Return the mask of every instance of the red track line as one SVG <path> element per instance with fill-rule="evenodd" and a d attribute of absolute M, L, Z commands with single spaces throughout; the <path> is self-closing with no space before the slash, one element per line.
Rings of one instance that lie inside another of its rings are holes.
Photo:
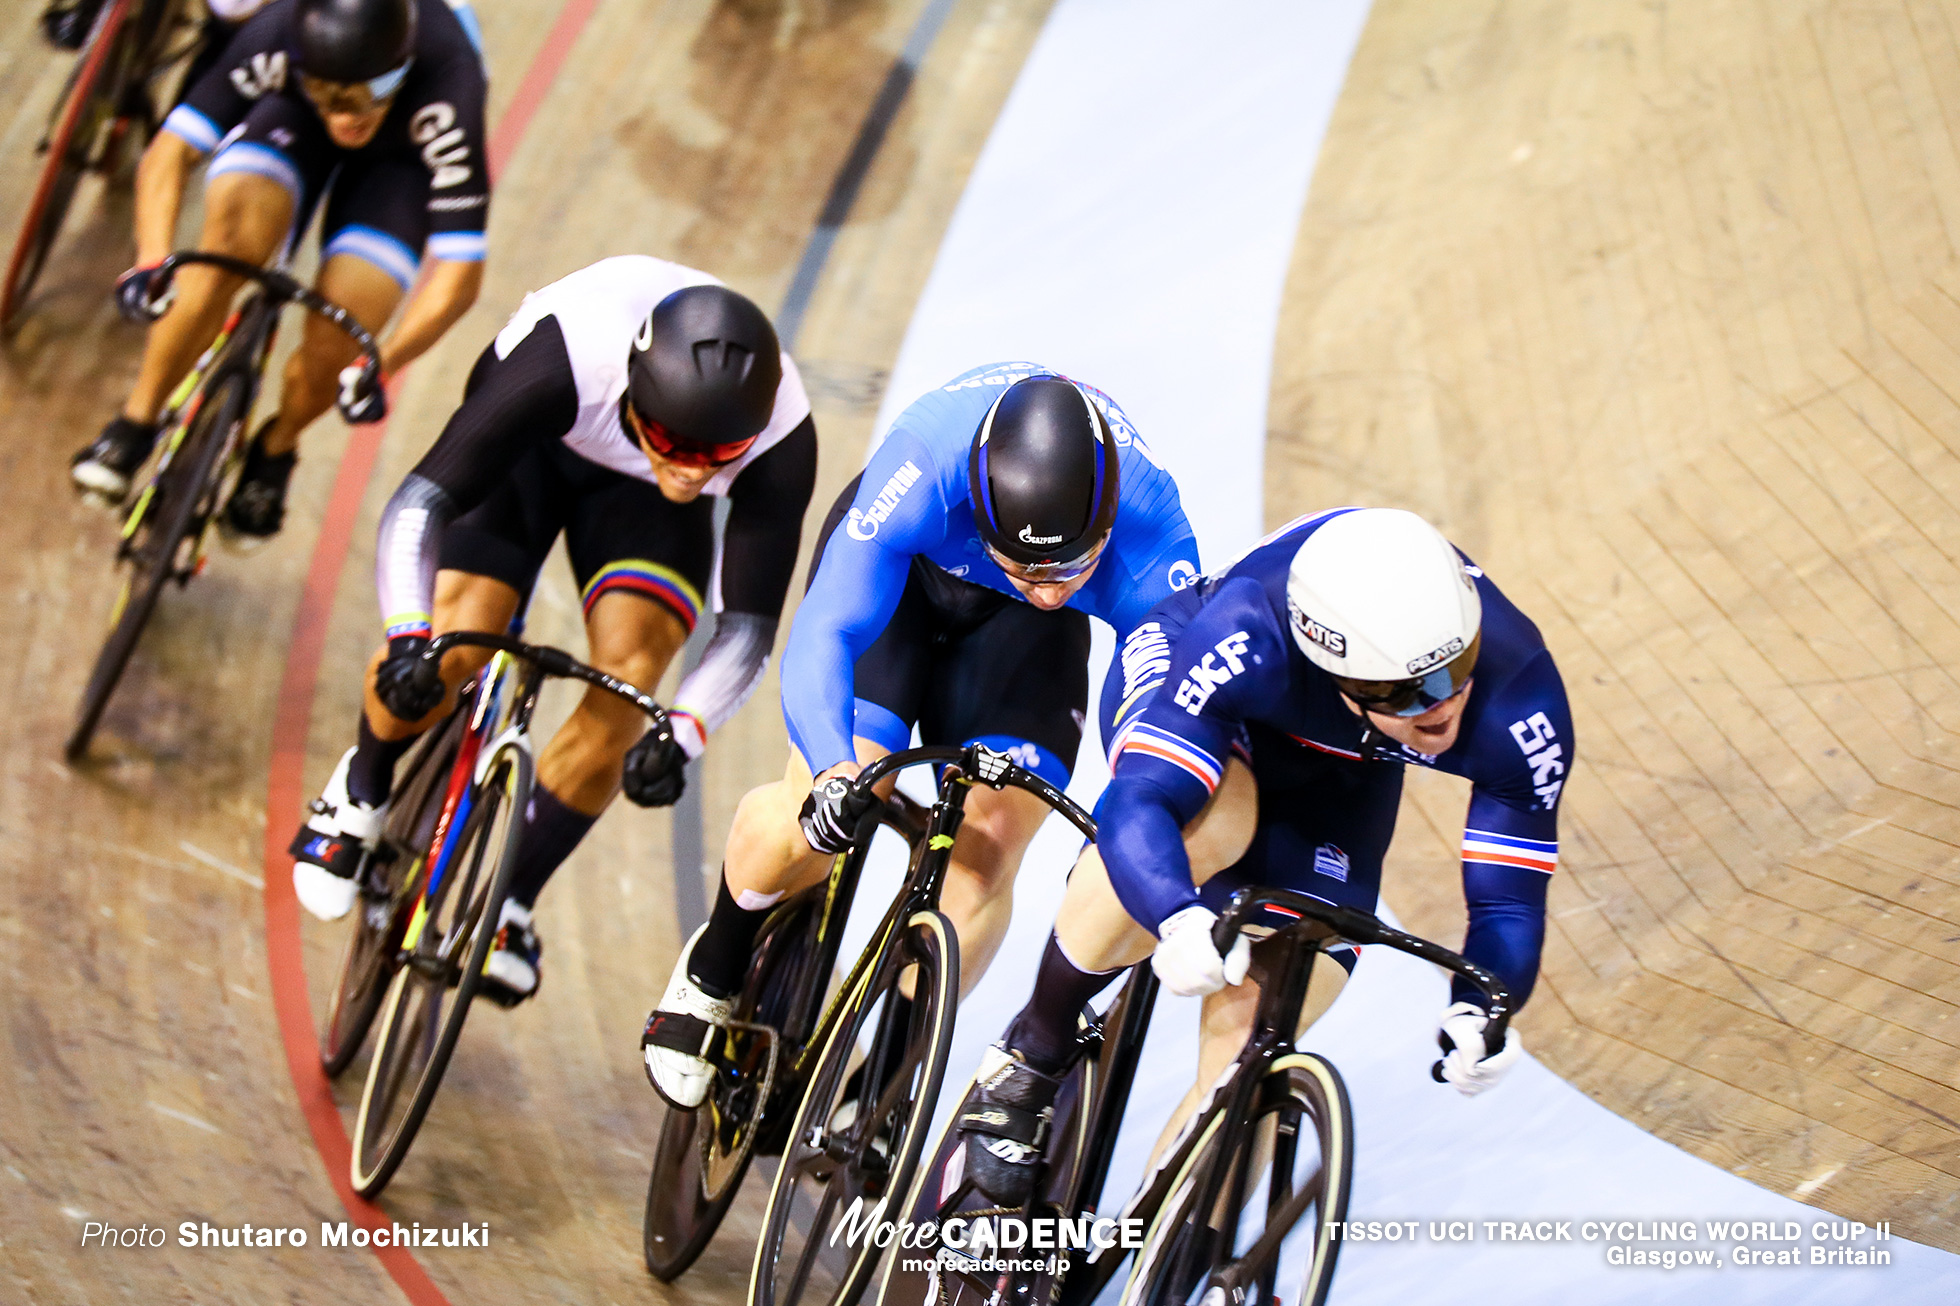
<path fill-rule="evenodd" d="M 352 428 L 308 568 L 279 691 L 270 758 L 263 857 L 268 964 L 275 1008 L 290 1072 L 306 1122 L 335 1189 L 354 1222 L 371 1230 L 391 1225 L 392 1218 L 354 1193 L 349 1176 L 350 1142 L 319 1061 L 285 833 L 303 801 L 302 776 L 312 706 L 335 592 L 351 541 L 354 523 L 387 428 L 384 423 Z M 488 163 L 493 173 L 501 173 L 597 5 L 597 0 L 567 0 L 488 141 Z M 408 1249 L 375 1248 L 377 1258 L 413 1306 L 449 1306 L 447 1299 Z"/>

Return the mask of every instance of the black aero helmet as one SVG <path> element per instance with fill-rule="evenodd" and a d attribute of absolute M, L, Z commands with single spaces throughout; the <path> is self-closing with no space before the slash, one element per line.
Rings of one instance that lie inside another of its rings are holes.
<path fill-rule="evenodd" d="M 975 522 L 983 543 L 995 554 L 1029 571 L 1028 579 L 1063 580 L 1082 571 L 1113 529 L 1119 498 L 1119 464 L 1110 428 L 1088 393 L 1068 380 L 1050 375 L 1025 378 L 1008 387 L 987 413 L 975 435 L 969 458 L 969 485 Z"/>
<path fill-rule="evenodd" d="M 405 69 L 416 49 L 417 0 L 298 0 L 294 17 L 294 55 L 299 72 L 326 82 L 350 84 L 367 83 Z"/>
<path fill-rule="evenodd" d="M 755 439 L 769 423 L 783 372 L 778 338 L 766 315 L 750 300 L 725 286 L 710 284 L 683 288 L 662 299 L 639 327 L 628 357 L 626 402 L 657 443 L 663 438 L 699 449 L 733 446 Z"/>

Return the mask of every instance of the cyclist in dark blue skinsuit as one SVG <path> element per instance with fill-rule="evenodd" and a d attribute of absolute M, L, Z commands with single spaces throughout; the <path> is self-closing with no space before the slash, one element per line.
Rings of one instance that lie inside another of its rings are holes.
<path fill-rule="evenodd" d="M 1088 704 L 1089 617 L 1101 617 L 1123 637 L 1157 603 L 1198 576 L 1198 554 L 1172 478 L 1156 463 L 1122 410 L 1102 392 L 1026 362 L 972 369 L 915 401 L 896 420 L 860 478 L 840 498 L 824 527 L 810 589 L 794 620 L 781 667 L 784 709 L 794 747 L 783 779 L 745 797 L 729 838 L 722 886 L 710 920 L 684 950 L 646 1034 L 648 1070 L 661 1094 L 683 1108 L 698 1104 L 710 1070 L 698 1051 L 742 980 L 757 927 L 782 895 L 818 878 L 848 842 L 862 801 L 849 784 L 860 763 L 906 747 L 915 723 L 926 743 L 986 742 L 1058 786 L 1067 785 Z M 972 795 L 941 902 L 959 934 L 964 985 L 982 976 L 1009 922 L 1012 876 L 1047 810 L 1037 798 L 1012 789 Z"/>
<path fill-rule="evenodd" d="M 1252 993 L 1230 990 L 1245 978 L 1246 940 L 1221 959 L 1209 936 L 1216 906 L 1243 884 L 1273 884 L 1372 912 L 1407 765 L 1429 766 L 1473 782 L 1461 858 L 1469 927 L 1463 954 L 1495 972 L 1522 1004 L 1537 977 L 1548 881 L 1557 864 L 1557 805 L 1573 759 L 1573 732 L 1562 681 L 1537 629 L 1484 574 L 1413 513 L 1344 509 L 1300 519 L 1268 537 L 1224 572 L 1170 598 L 1129 635 L 1105 683 L 1101 713 L 1114 774 L 1099 806 L 1100 839 L 1078 867 L 1028 1004 L 982 1069 L 979 1104 L 1036 1113 L 1048 1102 L 1074 1042 L 1076 1013 L 1123 967 L 1154 951 L 1154 967 L 1170 989 L 1251 1010 Z M 1484 1090 L 1521 1055 L 1515 1035 L 1495 1057 L 1483 1057 L 1480 994 L 1459 980 L 1442 1020 L 1446 1077 L 1466 1094 Z M 967 1151 L 968 1170 L 999 1200 L 1010 1202 L 1037 1157 L 1011 1140 L 975 1127 Z M 1243 1034 L 1204 1057 L 1223 1065 Z M 1335 958 L 1352 969 L 1352 949 Z"/>

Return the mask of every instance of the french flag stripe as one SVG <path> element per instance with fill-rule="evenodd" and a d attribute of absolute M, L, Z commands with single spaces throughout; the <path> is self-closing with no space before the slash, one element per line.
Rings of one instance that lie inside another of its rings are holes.
<path fill-rule="evenodd" d="M 1555 845 L 1539 845 L 1540 849 L 1528 849 L 1492 842 L 1466 833 L 1462 849 L 1462 860 L 1466 862 L 1516 866 L 1540 871 L 1548 874 L 1556 871 L 1558 858 Z"/>
<path fill-rule="evenodd" d="M 1130 731 L 1120 744 L 1121 752 L 1137 752 L 1164 760 L 1185 770 L 1204 784 L 1208 792 L 1215 791 L 1220 781 L 1223 767 L 1203 751 L 1168 733 L 1140 723 Z"/>
<path fill-rule="evenodd" d="M 1465 839 L 1512 848 L 1516 850 L 1556 854 L 1558 846 L 1556 841 L 1535 840 L 1497 832 L 1472 829 L 1465 829 Z"/>

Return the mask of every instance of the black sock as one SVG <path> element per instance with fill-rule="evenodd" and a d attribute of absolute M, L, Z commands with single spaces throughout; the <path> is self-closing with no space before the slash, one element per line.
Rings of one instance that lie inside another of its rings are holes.
<path fill-rule="evenodd" d="M 381 740 L 374 733 L 364 711 L 359 714 L 359 721 L 356 752 L 350 764 L 347 780 L 348 793 L 355 801 L 375 807 L 385 801 L 392 787 L 395 765 L 415 741 L 417 735 L 394 741 Z"/>
<path fill-rule="evenodd" d="M 1020 1053 L 1032 1068 L 1052 1075 L 1065 1068 L 1073 1056 L 1078 1036 L 1078 1018 L 1084 1006 L 1103 991 L 1120 971 L 1086 972 L 1076 967 L 1062 951 L 1057 937 L 1051 933 L 1039 964 L 1034 991 L 1028 1003 L 1010 1024 L 1005 1043 Z"/>
<path fill-rule="evenodd" d="M 688 971 L 689 979 L 711 997 L 722 998 L 732 997 L 741 988 L 753 950 L 756 933 L 781 895 L 773 896 L 768 904 L 754 910 L 748 910 L 739 905 L 729 891 L 724 871 L 707 927 L 692 952 Z"/>
<path fill-rule="evenodd" d="M 509 898 L 527 908 L 534 908 L 537 897 L 554 872 L 573 851 L 598 818 L 571 809 L 541 784 L 534 788 L 518 843 Z"/>

